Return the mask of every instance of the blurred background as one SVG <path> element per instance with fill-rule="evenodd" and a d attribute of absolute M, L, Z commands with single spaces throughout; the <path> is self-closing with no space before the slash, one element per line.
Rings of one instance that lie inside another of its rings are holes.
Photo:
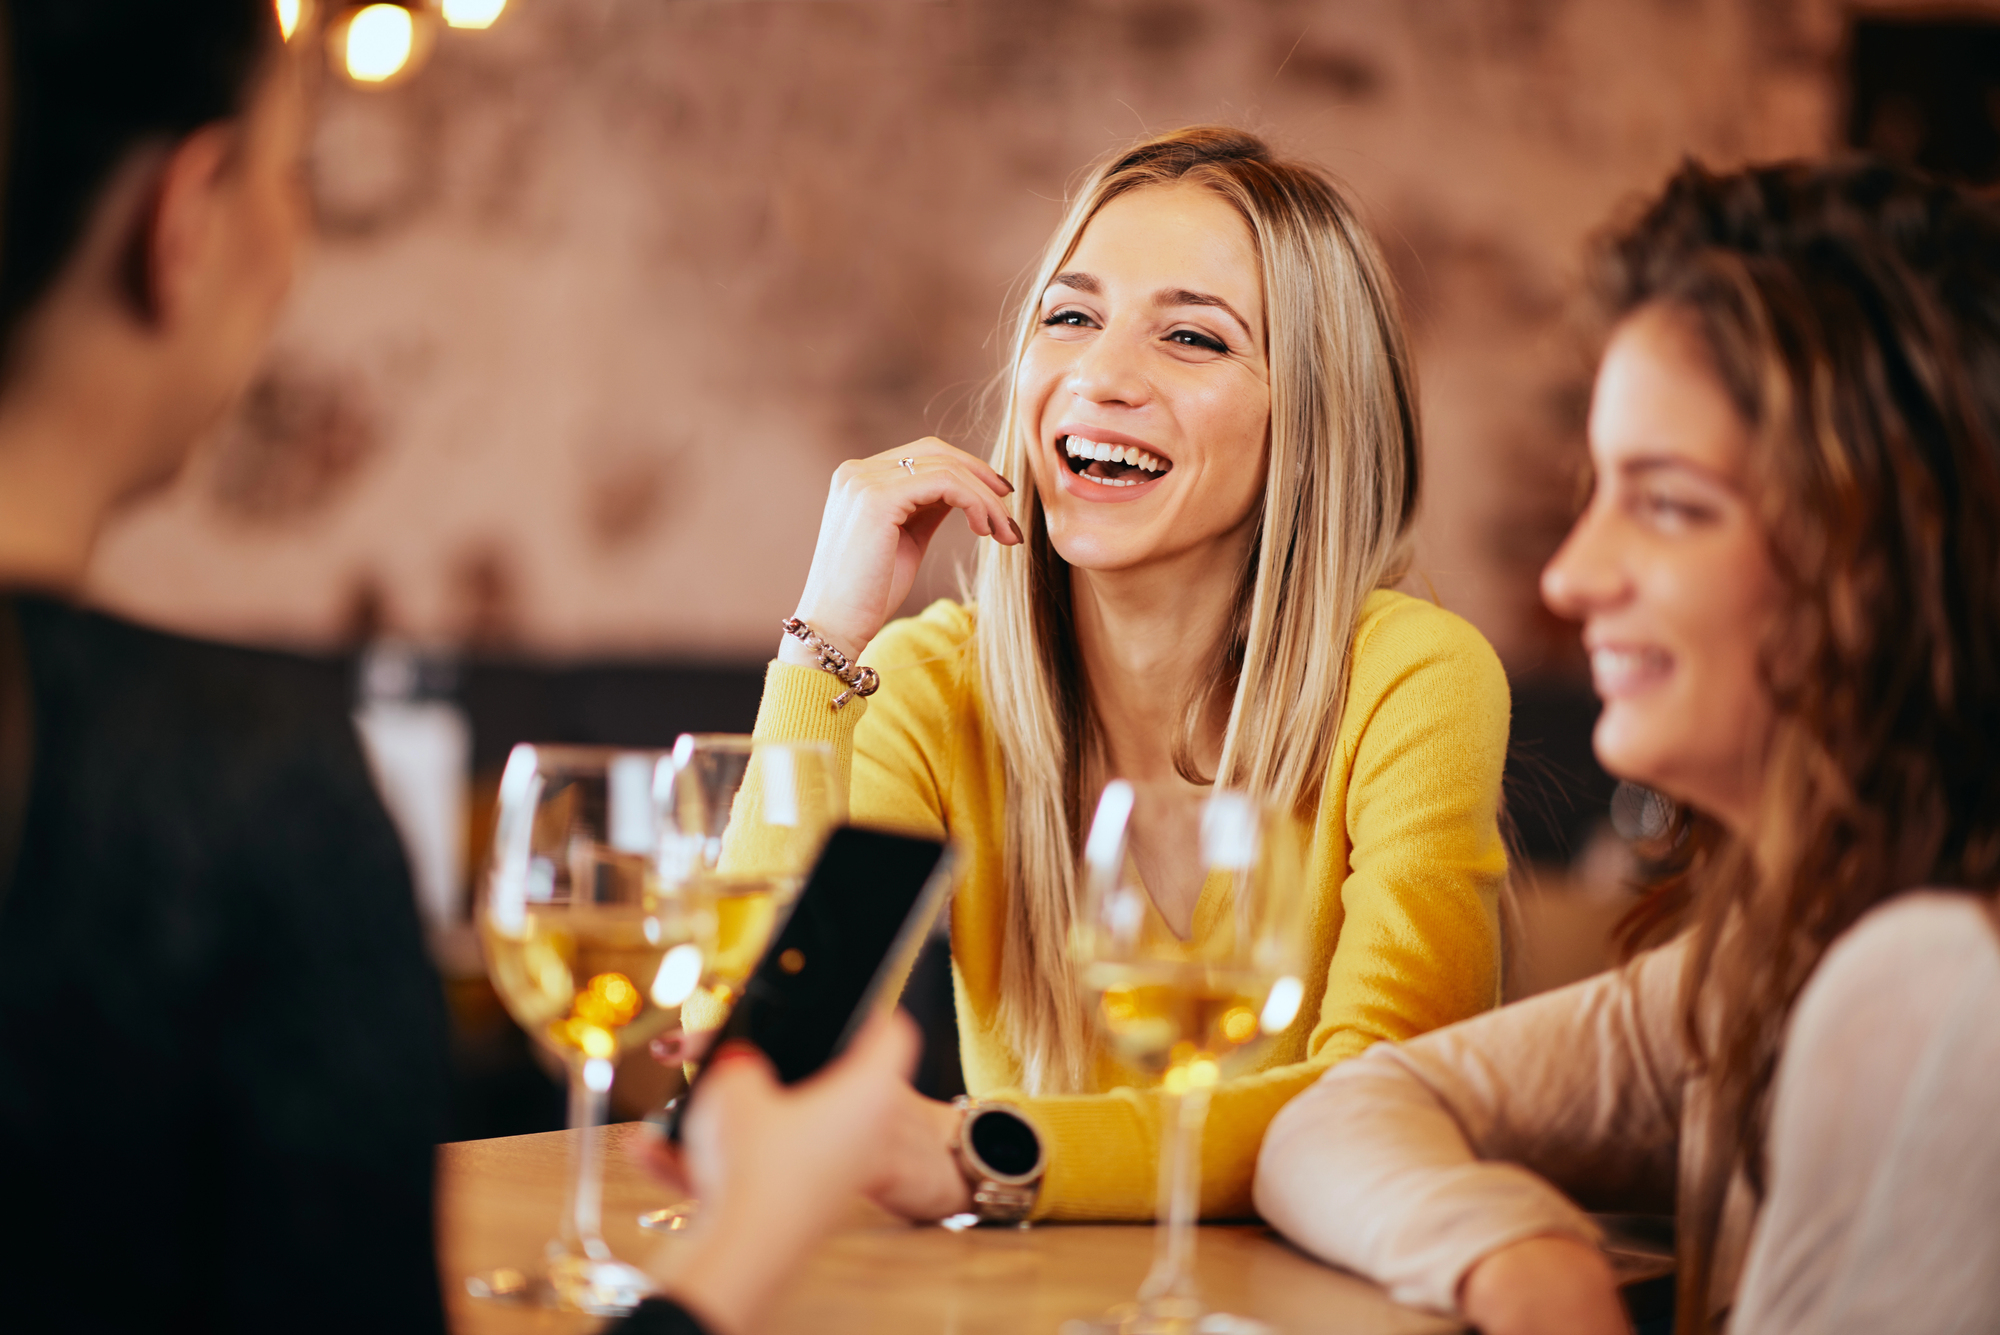
<path fill-rule="evenodd" d="M 307 653 L 355 681 L 358 720 L 408 844 L 459 1022 L 459 1139 L 560 1126 L 561 1099 L 487 989 L 463 925 L 498 766 L 519 739 L 667 745 L 680 730 L 748 730 L 765 662 L 803 581 L 828 476 L 838 462 L 933 433 L 982 449 L 981 391 L 997 368 L 1002 316 L 1085 164 L 1127 139 L 1199 120 L 1243 124 L 1343 179 L 1365 209 L 1401 283 L 1420 361 L 1428 449 L 1417 567 L 1407 586 L 1472 620 L 1500 651 L 1516 689 L 1509 799 L 1526 856 L 1512 990 L 1529 993 L 1601 968 L 1609 928 L 1629 902 L 1625 840 L 1654 814 L 1641 793 L 1618 792 L 1589 758 L 1593 702 L 1573 632 L 1541 610 L 1535 579 L 1575 509 L 1592 348 L 1576 299 L 1588 239 L 1690 155 L 1719 166 L 1861 146 L 1980 182 L 2000 177 L 2000 6 L 1749 0 L 449 0 L 383 14 L 340 5 L 310 166 L 318 240 L 269 361 L 243 407 L 177 485 L 110 535 L 91 578 L 98 603 L 168 629 Z M 953 520 L 911 602 L 951 593 L 971 540 Z M 941 1045 L 951 1030 L 936 957 L 912 985 Z M 636 1072 L 619 1083 L 627 1116 L 665 1093 Z M 924 1079 L 947 1090 L 956 1055 L 935 1044 Z"/>

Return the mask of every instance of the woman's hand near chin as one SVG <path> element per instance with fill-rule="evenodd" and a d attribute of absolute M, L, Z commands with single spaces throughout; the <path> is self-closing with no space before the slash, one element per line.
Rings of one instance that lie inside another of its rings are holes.
<path fill-rule="evenodd" d="M 1483 1335 L 1630 1335 L 1632 1328 L 1608 1262 L 1598 1247 L 1570 1237 L 1542 1236 L 1513 1243 L 1483 1257 L 1466 1274 L 1460 1285 L 1460 1306 L 1465 1317 Z"/>
<path fill-rule="evenodd" d="M 940 524 L 953 509 L 963 511 L 973 532 L 1011 546 L 1022 541 L 1022 533 L 1002 501 L 1014 488 L 984 461 L 933 436 L 870 457 L 843 463 L 834 473 L 811 568 L 795 614 L 852 661 L 857 658 L 908 594 L 924 554 Z M 798 640 L 786 635 L 778 657 L 803 666 L 818 666 L 818 658 Z"/>

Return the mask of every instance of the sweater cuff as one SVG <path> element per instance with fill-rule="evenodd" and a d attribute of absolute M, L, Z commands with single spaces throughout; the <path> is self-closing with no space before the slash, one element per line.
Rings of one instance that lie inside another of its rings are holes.
<path fill-rule="evenodd" d="M 1152 1217 L 1156 1201 L 1158 1128 L 1140 1101 L 1119 1091 L 1097 1095 L 1029 1097 L 1008 1091 L 982 1096 L 1011 1102 L 1023 1110 L 1042 1137 L 1048 1165 L 1032 1219 L 1074 1221 L 1127 1221 Z"/>
<path fill-rule="evenodd" d="M 836 768 L 843 780 L 843 793 L 851 779 L 855 729 L 870 707 L 867 697 L 854 696 L 836 711 L 831 702 L 848 687 L 830 672 L 772 660 L 768 666 L 765 685 L 753 734 L 757 739 L 830 743 L 836 752 Z"/>

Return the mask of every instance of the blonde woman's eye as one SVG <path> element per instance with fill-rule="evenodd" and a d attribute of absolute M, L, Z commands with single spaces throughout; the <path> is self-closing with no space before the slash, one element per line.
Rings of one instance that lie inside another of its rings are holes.
<path fill-rule="evenodd" d="M 1085 312 L 1071 308 L 1061 308 L 1043 317 L 1041 324 L 1045 327 L 1064 325 L 1075 327 L 1088 327 L 1091 323 L 1090 318 Z"/>
<path fill-rule="evenodd" d="M 1181 329 L 1174 331 L 1167 336 L 1168 340 L 1189 347 L 1194 347 L 1218 353 L 1225 353 L 1229 350 L 1226 344 L 1211 336 L 1192 329 Z"/>

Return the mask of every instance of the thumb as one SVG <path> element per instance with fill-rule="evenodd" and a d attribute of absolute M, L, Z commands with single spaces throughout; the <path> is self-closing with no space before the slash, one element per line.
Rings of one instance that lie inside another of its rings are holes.
<path fill-rule="evenodd" d="M 899 1008 L 889 1013 L 871 1016 L 857 1033 L 841 1058 L 822 1075 L 827 1083 L 843 1085 L 907 1082 L 914 1070 L 922 1045 L 921 1033 L 912 1019 Z"/>
<path fill-rule="evenodd" d="M 739 1091 L 771 1091 L 778 1085 L 776 1072 L 768 1058 L 752 1044 L 737 1039 L 723 1044 L 713 1053 L 702 1073 L 699 1084 L 690 1094 L 690 1115 L 705 1104 L 724 1105 L 746 1096 Z"/>

